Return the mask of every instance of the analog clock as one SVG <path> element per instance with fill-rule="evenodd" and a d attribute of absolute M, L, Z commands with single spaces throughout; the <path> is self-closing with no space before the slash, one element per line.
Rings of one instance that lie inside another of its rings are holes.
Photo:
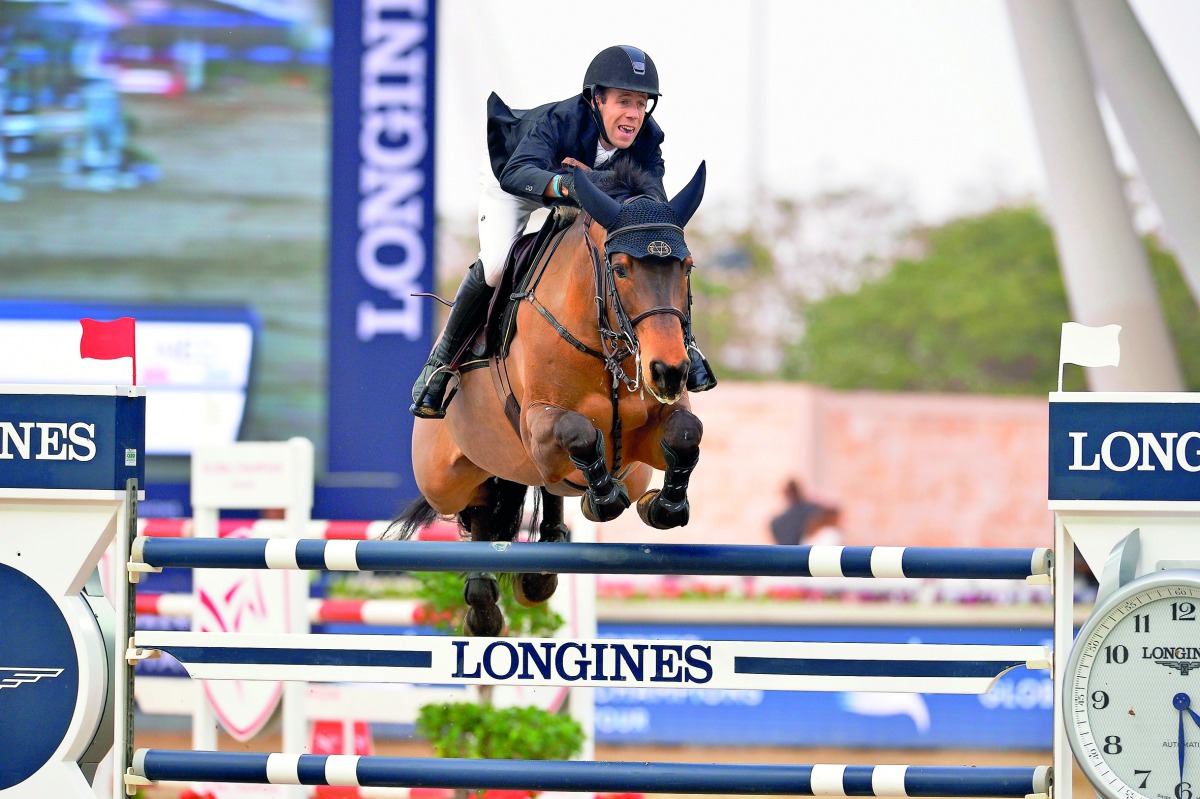
<path fill-rule="evenodd" d="M 1117 586 L 1099 601 L 1078 634 L 1071 649 L 1062 689 L 1064 719 L 1070 744 L 1079 765 L 1101 796 L 1111 799 L 1200 799 L 1200 570 L 1172 569 L 1151 573 Z"/>

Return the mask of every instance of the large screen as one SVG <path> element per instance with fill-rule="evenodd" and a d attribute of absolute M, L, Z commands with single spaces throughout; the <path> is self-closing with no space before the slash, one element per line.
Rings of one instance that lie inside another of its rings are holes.
<path fill-rule="evenodd" d="M 188 455 L 198 446 L 237 442 L 246 408 L 258 319 L 246 308 L 147 307 L 46 302 L 0 301 L 0 346 L 5 353 L 0 365 L 0 382 L 49 385 L 134 384 L 146 388 L 146 450 L 148 455 Z M 134 357 L 82 358 L 83 320 L 109 320 L 134 318 Z"/>
<path fill-rule="evenodd" d="M 129 382 L 129 362 L 78 361 L 65 368 L 55 355 L 78 344 L 80 317 L 137 316 L 139 383 L 148 386 L 148 439 L 151 455 L 185 456 L 197 443 L 306 437 L 325 450 L 328 226 L 330 0 L 27 0 L 0 3 L 0 279 L 4 297 L 22 302 L 0 310 L 0 382 Z M 149 465 L 148 478 L 187 475 L 167 457 Z"/>

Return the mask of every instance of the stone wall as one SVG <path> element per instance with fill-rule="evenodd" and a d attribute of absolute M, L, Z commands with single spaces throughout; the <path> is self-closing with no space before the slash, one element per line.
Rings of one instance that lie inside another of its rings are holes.
<path fill-rule="evenodd" d="M 692 482 L 692 522 L 682 531 L 654 531 L 642 525 L 633 509 L 600 531 L 601 541 L 770 543 L 769 520 L 784 508 L 782 488 L 789 477 L 797 477 L 815 500 L 836 503 L 842 510 L 841 525 L 847 545 L 1002 546 L 1051 546 L 1053 535 L 1052 515 L 1046 509 L 1048 413 L 1046 399 L 834 391 L 793 383 L 725 383 L 715 391 L 693 397 L 693 408 L 706 425 L 700 462 Z"/>

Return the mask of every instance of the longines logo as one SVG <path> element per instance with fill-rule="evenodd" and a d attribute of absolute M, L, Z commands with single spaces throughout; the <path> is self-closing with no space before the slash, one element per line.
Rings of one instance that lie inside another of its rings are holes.
<path fill-rule="evenodd" d="M 23 685 L 35 683 L 43 679 L 51 679 L 62 674 L 63 669 L 45 668 L 25 668 L 0 666 L 0 690 L 17 688 Z"/>
<path fill-rule="evenodd" d="M 1176 467 L 1187 472 L 1200 472 L 1200 432 L 1191 431 L 1181 434 L 1173 432 L 1162 433 L 1114 431 L 1105 437 L 1098 448 L 1088 441 L 1088 432 L 1067 432 L 1073 443 L 1073 456 L 1068 469 L 1072 471 L 1100 471 L 1102 467 L 1115 472 L 1136 471 L 1173 471 Z"/>
<path fill-rule="evenodd" d="M 484 671 L 491 679 L 508 680 L 561 679 L 568 682 L 583 680 L 622 682 L 647 680 L 652 683 L 706 683 L 712 680 L 711 647 L 701 645 L 592 643 L 558 642 L 519 642 L 497 641 L 490 643 L 479 652 L 479 645 L 469 640 L 452 641 L 456 654 L 455 678 L 479 678 Z"/>
<path fill-rule="evenodd" d="M 96 456 L 95 424 L 81 422 L 58 422 L 0 421 L 0 460 L 56 460 L 89 461 Z"/>
<path fill-rule="evenodd" d="M 1192 670 L 1200 670 L 1200 647 L 1182 646 L 1169 647 L 1142 647 L 1142 659 L 1153 660 L 1157 663 L 1179 671 L 1182 676 L 1187 676 Z"/>

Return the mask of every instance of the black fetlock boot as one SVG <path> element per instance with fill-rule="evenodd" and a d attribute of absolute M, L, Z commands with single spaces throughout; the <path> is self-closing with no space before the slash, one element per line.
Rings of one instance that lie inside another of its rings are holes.
<path fill-rule="evenodd" d="M 479 315 L 485 312 L 491 295 L 491 289 L 485 282 L 482 263 L 477 261 L 470 268 L 458 290 L 444 331 L 441 338 L 433 349 L 412 390 L 413 403 L 409 411 L 418 418 L 439 419 L 445 417 L 446 391 L 452 372 L 448 366 L 473 331 Z"/>
<path fill-rule="evenodd" d="M 597 430 L 597 438 L 591 460 L 571 454 L 570 458 L 586 479 L 588 490 L 584 495 L 581 502 L 582 514 L 589 520 L 595 522 L 607 522 L 619 516 L 631 503 L 626 486 L 610 473 L 605 458 L 605 448 L 603 432 Z"/>
<path fill-rule="evenodd" d="M 638 500 L 637 507 L 639 515 L 647 525 L 660 529 L 668 529 L 687 525 L 690 515 L 690 505 L 686 494 L 693 469 L 698 464 L 699 450 L 698 446 L 682 451 L 672 448 L 663 440 L 661 447 L 667 466 L 661 491 L 657 489 L 650 489 Z"/>
<path fill-rule="evenodd" d="M 688 344 L 688 351 L 690 363 L 686 384 L 687 390 L 692 393 L 696 393 L 710 390 L 716 386 L 718 382 L 707 360 L 693 341 Z"/>

